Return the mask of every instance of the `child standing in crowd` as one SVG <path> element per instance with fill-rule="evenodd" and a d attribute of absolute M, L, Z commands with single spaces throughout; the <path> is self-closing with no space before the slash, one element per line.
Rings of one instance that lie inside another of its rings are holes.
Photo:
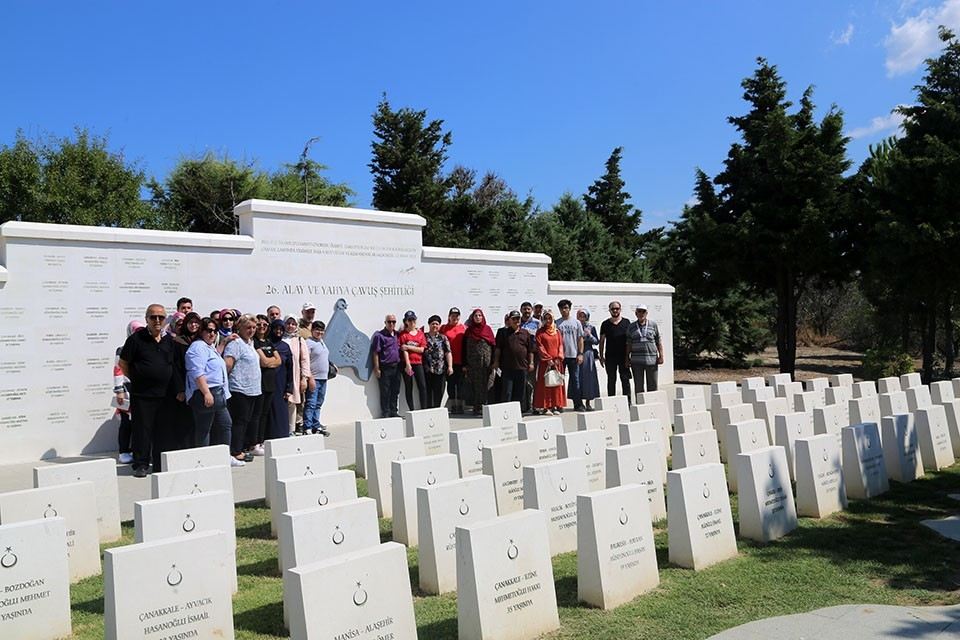
<path fill-rule="evenodd" d="M 119 419 L 120 423 L 118 431 L 118 449 L 119 453 L 118 460 L 119 464 L 129 464 L 133 462 L 132 447 L 131 442 L 132 432 L 130 408 L 130 380 L 123 372 L 119 365 L 119 359 L 122 346 L 117 348 L 113 372 L 114 380 L 114 385 L 113 389 L 114 395 L 111 405 L 116 409 L 115 414 Z M 140 321 L 131 321 L 127 327 L 127 337 L 144 327 Z"/>

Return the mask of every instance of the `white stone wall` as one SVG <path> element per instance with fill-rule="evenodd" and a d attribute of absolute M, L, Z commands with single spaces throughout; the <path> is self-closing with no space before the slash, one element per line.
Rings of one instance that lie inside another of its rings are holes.
<path fill-rule="evenodd" d="M 483 308 L 494 327 L 500 326 L 504 313 L 524 300 L 542 299 L 553 306 L 563 296 L 590 308 L 598 325 L 612 296 L 622 300 L 629 319 L 629 305 L 640 299 L 650 305 L 650 316 L 661 325 L 668 363 L 660 370 L 662 383 L 672 382 L 671 286 L 548 282 L 549 259 L 546 255 L 422 247 L 423 218 L 407 214 L 251 200 L 237 206 L 241 235 L 234 236 L 9 222 L 0 226 L 0 445 L 6 462 L 116 450 L 116 426 L 111 405 L 114 351 L 123 342 L 128 321 L 143 318 L 146 305 L 157 302 L 173 312 L 176 298 L 188 295 L 201 315 L 227 305 L 262 314 L 268 305 L 278 304 L 286 315 L 298 316 L 305 300 L 317 305 L 316 318 L 329 321 L 338 298 L 348 301 L 347 312 L 356 327 L 368 336 L 381 327 L 385 313 L 415 309 L 422 324 L 434 312 L 444 318 L 450 306 L 460 306 L 464 318 L 475 305 Z M 364 384 L 349 369 L 330 383 L 321 419 L 334 425 L 377 414 L 378 394 L 374 379 Z"/>

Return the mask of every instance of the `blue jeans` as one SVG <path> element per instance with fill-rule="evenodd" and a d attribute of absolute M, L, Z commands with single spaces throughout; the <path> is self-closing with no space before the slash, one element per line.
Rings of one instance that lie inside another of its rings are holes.
<path fill-rule="evenodd" d="M 321 429 L 320 416 L 320 411 L 325 399 L 327 380 L 316 380 L 315 389 L 312 391 L 307 390 L 303 415 L 304 419 L 303 425 L 306 432 L 315 431 Z"/>
<path fill-rule="evenodd" d="M 580 375 L 580 367 L 575 356 L 574 358 L 564 358 L 564 366 L 568 376 L 568 384 L 567 397 L 573 401 L 576 408 L 582 406 Z"/>
<path fill-rule="evenodd" d="M 222 444 L 231 445 L 232 435 L 232 420 L 228 410 L 222 387 L 209 388 L 214 399 L 213 407 L 205 407 L 202 393 L 198 388 L 187 402 L 193 411 L 195 427 L 195 433 L 194 446 L 200 447 L 212 444 Z M 211 429 L 216 424 L 216 428 L 211 439 Z"/>

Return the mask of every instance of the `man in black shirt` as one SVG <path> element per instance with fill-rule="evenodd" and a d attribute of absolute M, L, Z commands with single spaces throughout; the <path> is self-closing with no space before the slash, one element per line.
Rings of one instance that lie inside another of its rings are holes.
<path fill-rule="evenodd" d="M 152 303 L 145 312 L 146 328 L 130 335 L 121 350 L 119 364 L 122 371 L 131 381 L 131 410 L 132 420 L 133 476 L 140 478 L 145 477 L 152 461 L 155 472 L 160 469 L 161 444 L 170 432 L 169 418 L 171 406 L 177 393 L 183 392 L 184 381 L 180 380 L 178 385 L 174 370 L 174 343 L 171 335 L 163 335 L 162 330 L 166 316 L 164 306 Z"/>
<path fill-rule="evenodd" d="M 619 374 L 623 394 L 627 396 L 629 404 L 632 400 L 631 396 L 630 371 L 625 362 L 627 347 L 627 335 L 630 322 L 625 320 L 621 315 L 621 303 L 613 300 L 608 306 L 611 317 L 603 322 L 600 327 L 599 356 L 600 363 L 604 366 L 607 374 L 607 392 L 609 397 L 615 395 L 617 374 Z"/>
<path fill-rule="evenodd" d="M 493 361 L 493 369 L 501 369 L 502 391 L 502 402 L 522 401 L 527 372 L 533 369 L 533 352 L 530 334 L 520 327 L 521 313 L 515 310 L 509 313 L 507 319 L 507 326 L 499 330 L 496 337 L 496 343 Z"/>

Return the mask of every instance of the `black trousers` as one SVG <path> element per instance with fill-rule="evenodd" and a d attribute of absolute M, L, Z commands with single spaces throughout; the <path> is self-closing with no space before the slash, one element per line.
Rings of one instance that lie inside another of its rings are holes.
<path fill-rule="evenodd" d="M 426 372 L 427 404 L 425 408 L 440 408 L 444 392 L 445 374 L 437 374 Z"/>
<path fill-rule="evenodd" d="M 502 380 L 501 385 L 502 392 L 501 397 L 502 402 L 518 401 L 522 404 L 525 392 L 526 378 L 526 371 L 522 369 L 510 370 L 503 369 L 501 373 Z"/>
<path fill-rule="evenodd" d="M 427 408 L 427 394 L 425 372 L 422 363 L 411 364 L 412 375 L 407 375 L 406 370 L 402 371 L 406 402 L 409 410 L 414 410 L 413 395 L 413 385 L 416 384 L 418 395 L 420 409 Z"/>
<path fill-rule="evenodd" d="M 462 364 L 454 364 L 452 373 L 447 380 L 447 390 L 450 400 L 463 401 L 463 392 L 462 390 L 464 377 Z"/>
<path fill-rule="evenodd" d="M 147 469 L 152 463 L 155 471 L 161 470 L 161 451 L 174 449 L 170 444 L 173 435 L 171 421 L 173 399 L 162 397 L 148 397 L 132 394 L 131 399 L 133 469 Z"/>
<path fill-rule="evenodd" d="M 399 411 L 398 404 L 399 400 L 400 380 L 400 370 L 399 363 L 394 363 L 390 364 L 380 364 L 381 375 L 379 379 L 380 400 L 381 410 L 381 417 L 399 417 Z"/>
<path fill-rule="evenodd" d="M 239 393 L 233 393 L 227 401 L 228 408 L 232 422 L 231 448 L 231 455 L 235 456 L 245 451 L 248 429 L 252 428 L 251 420 L 258 396 L 250 396 Z"/>
<path fill-rule="evenodd" d="M 628 397 L 628 403 L 632 403 L 630 376 L 630 372 L 622 357 L 617 359 L 611 359 L 609 358 L 605 360 L 605 368 L 607 376 L 607 395 L 612 396 L 616 395 L 616 381 L 618 374 L 621 383 L 622 393 Z"/>
<path fill-rule="evenodd" d="M 633 363 L 631 365 L 637 393 L 648 391 L 656 391 L 658 388 L 658 364 L 648 365 Z M 644 379 L 646 382 L 646 387 L 644 387 Z"/>
<path fill-rule="evenodd" d="M 273 392 L 265 392 L 256 397 L 250 423 L 247 430 L 245 450 L 249 450 L 255 446 L 264 443 L 269 410 Z"/>

